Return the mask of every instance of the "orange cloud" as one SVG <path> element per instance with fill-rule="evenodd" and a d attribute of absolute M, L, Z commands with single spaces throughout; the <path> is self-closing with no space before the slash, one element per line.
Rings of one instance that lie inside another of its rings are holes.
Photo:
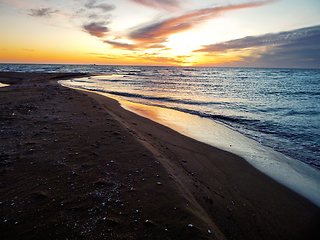
<path fill-rule="evenodd" d="M 135 43 L 131 44 L 123 43 L 121 42 L 107 40 L 103 42 L 109 44 L 116 48 L 128 50 L 144 49 L 157 48 L 167 48 L 164 44 L 167 40 L 170 35 L 185 31 L 193 28 L 200 24 L 204 23 L 206 21 L 214 18 L 218 16 L 223 12 L 240 9 L 255 7 L 257 7 L 268 4 L 275 0 L 267 0 L 263 1 L 243 4 L 235 5 L 231 5 L 220 7 L 209 8 L 203 9 L 189 13 L 183 15 L 178 17 L 165 20 L 158 22 L 152 23 L 142 27 L 136 29 L 129 33 L 129 39 Z M 141 2 L 146 2 L 144 1 L 138 1 Z"/>
<path fill-rule="evenodd" d="M 36 51 L 33 49 L 22 49 L 25 51 L 32 52 Z"/>
<path fill-rule="evenodd" d="M 141 57 L 142 59 L 154 62 L 168 64 L 168 63 L 172 64 L 176 64 L 180 65 L 184 64 L 188 64 L 189 63 L 186 59 L 190 56 L 180 56 L 170 57 L 166 56 L 166 57 L 158 55 L 159 54 L 146 54 L 148 53 L 141 55 Z"/>
<path fill-rule="evenodd" d="M 230 5 L 221 7 L 217 7 L 204 9 L 189 13 L 184 15 L 159 22 L 153 23 L 143 27 L 137 29 L 130 33 L 129 37 L 133 40 L 141 43 L 148 44 L 152 43 L 155 44 L 161 44 L 165 42 L 170 35 L 181 32 L 191 29 L 196 26 L 216 17 L 223 12 L 240 9 L 246 8 L 257 7 L 273 2 L 273 0 L 265 1 L 257 2 L 235 5 Z"/>

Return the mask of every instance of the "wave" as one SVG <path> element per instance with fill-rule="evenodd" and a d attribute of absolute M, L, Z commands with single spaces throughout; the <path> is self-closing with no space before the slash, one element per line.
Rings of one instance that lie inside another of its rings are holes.
<path fill-rule="evenodd" d="M 271 121 L 263 121 L 256 119 L 251 119 L 247 117 L 234 115 L 231 116 L 219 114 L 206 113 L 202 111 L 199 111 L 188 108 L 169 106 L 169 104 L 165 104 L 166 102 L 171 103 L 178 103 L 178 106 L 189 105 L 196 105 L 200 106 L 211 105 L 220 105 L 222 102 L 212 102 L 194 101 L 190 99 L 177 99 L 169 97 L 162 97 L 150 96 L 136 93 L 132 93 L 115 91 L 111 91 L 100 89 L 90 89 L 86 88 L 89 90 L 101 92 L 117 96 L 124 97 L 128 99 L 133 102 L 137 102 L 141 103 L 141 99 L 152 101 L 156 101 L 152 103 L 148 102 L 143 102 L 143 104 L 172 109 L 175 110 L 191 114 L 221 122 L 225 124 L 234 129 L 237 128 L 242 128 L 244 127 L 249 130 L 259 132 L 264 134 L 273 135 L 280 135 L 289 138 L 294 138 L 298 136 L 293 133 L 289 133 L 281 130 L 280 126 Z"/>
<path fill-rule="evenodd" d="M 274 91 L 266 90 L 262 90 L 258 93 L 266 95 L 273 95 L 290 96 L 297 96 L 301 95 L 312 96 L 316 96 L 320 95 L 320 92 L 308 91 L 298 91 L 294 92 L 290 91 Z"/>
<path fill-rule="evenodd" d="M 141 94 L 135 93 L 121 92 L 117 91 L 113 91 L 101 89 L 85 87 L 85 89 L 93 91 L 97 91 L 100 92 L 114 95 L 129 98 L 131 98 L 134 103 L 134 99 L 142 99 L 155 101 L 162 102 L 166 102 L 183 104 L 192 105 L 210 105 L 221 104 L 221 102 L 210 102 L 198 101 L 194 101 L 190 99 L 179 99 L 168 97 L 160 97 L 148 95 Z M 164 105 L 162 105 L 162 107 L 167 107 Z"/>
<path fill-rule="evenodd" d="M 173 109 L 217 121 L 272 148 L 304 161 L 312 161 L 314 165 L 320 165 L 320 158 L 318 153 L 319 143 L 319 123 L 318 119 L 320 114 L 319 107 L 319 70 L 261 69 L 201 68 L 134 67 L 114 66 L 105 68 L 109 73 L 116 72 L 122 75 L 103 79 L 97 79 L 97 84 L 82 84 L 88 89 L 113 95 L 133 102 Z"/>
<path fill-rule="evenodd" d="M 132 93 L 115 91 L 111 91 L 102 89 L 90 88 L 85 88 L 92 91 L 96 91 L 113 95 L 129 98 L 133 102 L 142 102 L 138 99 L 152 100 L 158 102 L 158 104 L 155 103 L 151 104 L 145 101 L 143 104 L 155 106 L 165 108 L 167 108 L 187 113 L 195 115 L 202 117 L 208 118 L 222 122 L 228 125 L 231 123 L 237 123 L 247 125 L 257 125 L 257 123 L 261 121 L 253 119 L 249 119 L 239 116 L 229 116 L 217 114 L 206 113 L 196 110 L 192 110 L 188 108 L 174 107 L 170 107 L 162 103 L 168 102 L 188 105 L 212 105 L 216 104 L 217 105 L 221 104 L 221 102 L 213 102 L 193 101 L 190 99 L 178 99 L 167 97 L 158 97 L 145 95 L 136 93 Z M 260 127 L 264 127 L 268 129 L 271 126 L 266 126 L 260 125 Z"/>
<path fill-rule="evenodd" d="M 305 116 L 315 116 L 320 115 L 320 113 L 318 111 L 306 110 L 297 111 L 295 110 L 291 110 L 287 112 L 283 115 L 286 116 L 298 116 L 296 115 Z"/>

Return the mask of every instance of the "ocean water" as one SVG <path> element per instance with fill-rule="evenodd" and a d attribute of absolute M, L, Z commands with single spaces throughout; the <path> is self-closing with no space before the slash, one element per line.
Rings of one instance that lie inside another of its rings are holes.
<path fill-rule="evenodd" d="M 0 71 L 41 72 L 74 72 L 102 74 L 85 78 L 74 79 L 63 83 L 71 86 L 110 94 L 122 99 L 137 103 L 177 110 L 217 121 L 240 133 L 292 158 L 305 163 L 320 170 L 320 69 L 268 69 L 246 68 L 227 68 L 163 67 L 82 65 L 24 64 L 0 64 Z"/>

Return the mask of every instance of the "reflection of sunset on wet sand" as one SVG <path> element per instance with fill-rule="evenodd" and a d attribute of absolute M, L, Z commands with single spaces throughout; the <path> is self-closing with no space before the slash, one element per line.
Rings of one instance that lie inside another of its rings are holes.
<path fill-rule="evenodd" d="M 144 105 L 121 100 L 120 102 L 122 107 L 139 115 L 150 119 L 168 127 L 184 135 L 238 155 L 244 158 L 250 163 L 258 169 L 286 186 L 303 195 L 315 203 L 320 207 L 320 199 L 317 193 L 320 191 L 320 173 L 315 169 L 305 164 L 299 162 L 275 151 L 270 148 L 264 147 L 251 139 L 209 119 L 181 112 L 174 110 Z"/>

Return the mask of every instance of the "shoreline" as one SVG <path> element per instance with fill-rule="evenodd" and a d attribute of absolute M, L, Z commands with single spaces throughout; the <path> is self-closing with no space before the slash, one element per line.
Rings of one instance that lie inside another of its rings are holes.
<path fill-rule="evenodd" d="M 307 164 L 283 154 L 261 144 L 254 140 L 247 137 L 240 133 L 212 120 L 203 118 L 174 110 L 128 102 L 123 100 L 118 100 L 123 108 L 130 111 L 166 126 L 181 134 L 192 138 L 196 140 L 234 154 L 243 158 L 254 167 L 278 182 L 310 200 L 320 208 L 320 196 L 316 193 L 320 192 L 320 172 Z M 192 122 L 192 129 L 188 122 Z M 101 93 L 103 95 L 109 95 Z M 177 115 L 174 117 L 170 116 Z"/>
<path fill-rule="evenodd" d="M 212 120 L 171 109 L 134 103 L 129 101 L 118 98 L 110 94 L 97 91 L 92 91 L 80 88 L 70 87 L 77 90 L 87 92 L 93 92 L 106 97 L 114 99 L 120 103 L 121 107 L 138 115 L 149 119 L 174 130 L 185 136 L 190 137 L 201 142 L 226 151 L 234 154 L 243 158 L 254 167 L 268 176 L 306 198 L 315 204 L 320 208 L 320 195 L 316 193 L 320 192 L 320 174 L 319 170 L 313 168 L 305 163 L 299 161 L 274 150 L 255 141 L 247 137 L 240 133 Z M 61 85 L 68 87 L 59 81 Z M 192 127 L 189 123 L 192 122 Z"/>
<path fill-rule="evenodd" d="M 164 239 L 310 239 L 319 233 L 320 209 L 309 201 L 271 179 L 234 154 L 213 147 L 184 136 L 164 126 L 123 109 L 117 101 L 97 94 L 73 90 L 48 81 L 56 74 L 32 74 L 0 73 L 0 82 L 13 84 L 9 87 L 1 88 L 2 110 L 2 133 L 6 133 L 1 146 L 1 214 L 7 218 L 0 223 L 4 239 L 21 234 L 19 238 L 31 239 L 31 236 L 46 236 L 50 232 L 52 240 L 58 236 L 86 236 L 99 239 L 103 236 L 143 238 L 159 236 Z M 31 170 L 35 166 L 45 169 L 46 175 L 40 176 L 42 172 Z M 48 184 L 52 190 L 59 185 L 61 190 L 49 191 Z M 43 179 L 42 184 L 36 185 L 38 179 Z M 36 217 L 33 221 L 27 220 L 30 216 Z M 57 172 L 61 178 L 57 185 Z M 109 207 L 105 213 L 103 203 Z M 27 169 L 35 175 L 28 175 Z M 84 221 L 76 221 L 77 217 Z"/>

